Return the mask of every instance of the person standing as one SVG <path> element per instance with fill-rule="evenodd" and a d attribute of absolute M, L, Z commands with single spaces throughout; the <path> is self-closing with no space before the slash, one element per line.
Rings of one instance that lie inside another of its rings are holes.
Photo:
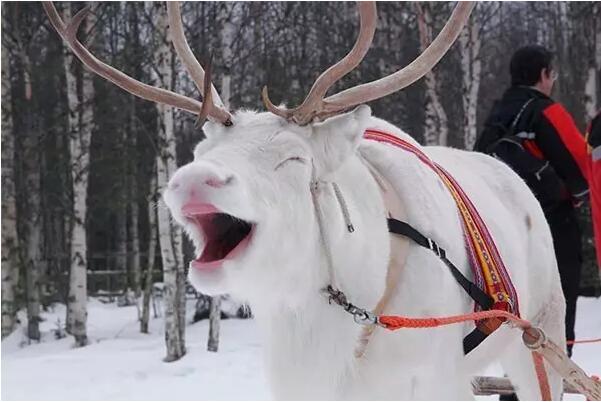
<path fill-rule="evenodd" d="M 542 46 L 531 45 L 520 48 L 513 55 L 510 62 L 511 85 L 494 105 L 483 130 L 476 143 L 475 150 L 493 155 L 504 161 L 524 179 L 541 204 L 551 230 L 564 295 L 566 299 L 566 338 L 573 341 L 577 300 L 582 266 L 582 253 L 581 232 L 575 211 L 589 192 L 587 179 L 589 168 L 585 139 L 576 126 L 573 119 L 563 106 L 550 97 L 554 84 L 558 77 L 557 67 L 553 65 L 553 54 Z M 571 357 L 572 346 L 568 345 L 568 353 Z"/>

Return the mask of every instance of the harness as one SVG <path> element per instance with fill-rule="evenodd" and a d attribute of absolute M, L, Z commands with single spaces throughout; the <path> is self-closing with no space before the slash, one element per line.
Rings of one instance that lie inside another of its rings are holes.
<path fill-rule="evenodd" d="M 479 214 L 461 187 L 447 171 L 432 160 L 414 145 L 393 135 L 378 130 L 368 129 L 364 135 L 365 139 L 386 143 L 414 154 L 423 163 L 434 171 L 449 191 L 457 206 L 461 218 L 466 247 L 475 281 L 471 281 L 447 258 L 445 250 L 439 246 L 435 240 L 426 236 L 408 223 L 391 217 L 387 218 L 389 232 L 410 239 L 419 245 L 432 251 L 447 267 L 455 280 L 475 303 L 474 312 L 493 309 L 506 311 L 519 317 L 518 297 L 492 237 Z M 382 312 L 394 282 L 387 279 L 387 290 L 373 312 L 358 307 L 349 302 L 346 296 L 335 284 L 332 256 L 327 241 L 323 219 L 317 196 L 319 184 L 315 177 L 311 189 L 319 227 L 326 254 L 331 283 L 324 290 L 330 303 L 336 303 L 353 315 L 356 322 L 367 325 L 362 333 L 359 346 L 355 353 L 357 357 L 362 356 L 370 336 L 378 323 L 378 317 Z M 476 321 L 476 328 L 463 339 L 464 354 L 468 353 L 480 344 L 484 339 L 498 328 L 507 319 L 493 317 Z M 338 201 L 343 209 L 346 224 L 350 233 L 352 228 L 344 200 L 336 184 L 332 183 Z M 389 266 L 388 279 L 397 276 L 389 271 L 395 268 Z"/>

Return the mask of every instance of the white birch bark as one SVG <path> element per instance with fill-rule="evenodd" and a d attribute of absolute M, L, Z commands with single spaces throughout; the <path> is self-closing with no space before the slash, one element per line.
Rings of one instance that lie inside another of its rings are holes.
<path fill-rule="evenodd" d="M 140 331 L 143 333 L 149 333 L 149 327 L 150 305 L 152 290 L 154 265 L 155 261 L 155 255 L 157 236 L 157 201 L 158 197 L 156 185 L 156 174 L 151 178 L 150 191 L 150 195 L 148 201 L 148 209 L 149 231 L 150 231 L 147 256 L 147 264 L 143 289 L 142 304 L 142 312 L 140 320 Z"/>
<path fill-rule="evenodd" d="M 31 73 L 32 65 L 29 55 L 20 38 L 19 39 L 19 54 L 23 71 L 24 98 L 23 111 L 26 117 L 26 125 L 23 134 L 23 152 L 24 188 L 28 193 L 26 209 L 29 213 L 23 217 L 24 221 L 25 241 L 22 258 L 24 265 L 26 281 L 25 285 L 27 302 L 27 333 L 29 340 L 40 341 L 39 325 L 40 319 L 40 272 L 42 244 L 41 195 L 40 168 L 41 164 L 39 140 L 39 134 L 37 130 L 33 110 Z"/>
<path fill-rule="evenodd" d="M 139 231 L 138 227 L 139 223 L 138 186 L 137 169 L 137 158 L 133 157 L 129 159 L 129 166 L 130 180 L 128 188 L 129 189 L 130 221 L 129 227 L 131 246 L 131 261 L 132 283 L 133 289 L 136 299 L 136 304 L 139 305 L 139 300 L 141 293 L 141 274 L 140 251 Z M 137 137 L 135 119 L 136 108 L 135 107 L 135 101 L 132 97 L 132 109 L 130 117 L 131 121 L 130 127 L 132 131 L 130 134 L 131 138 L 131 148 L 135 155 L 137 152 Z"/>
<path fill-rule="evenodd" d="M 220 322 L 221 314 L 221 297 L 218 295 L 211 297 L 210 306 L 210 314 L 209 318 L 210 324 L 208 341 L 207 350 L 213 352 L 217 352 L 219 345 Z"/>
<path fill-rule="evenodd" d="M 472 150 L 475 144 L 477 137 L 477 107 L 482 68 L 480 54 L 481 41 L 480 34 L 480 27 L 477 17 L 478 13 L 475 11 L 464 29 L 460 35 L 459 39 L 462 74 L 462 98 L 464 118 L 463 119 L 463 137 L 465 149 Z"/>
<path fill-rule="evenodd" d="M 64 57 L 64 66 L 66 77 L 68 106 L 69 110 L 68 121 L 71 173 L 73 189 L 73 209 L 71 231 L 69 290 L 66 324 L 68 332 L 74 336 L 76 346 L 85 346 L 87 342 L 87 239 L 86 223 L 89 158 L 89 151 L 94 121 L 92 101 L 94 97 L 93 74 L 86 69 L 80 69 L 81 73 L 81 101 L 78 95 L 76 67 L 78 62 L 69 50 Z M 65 7 L 64 16 L 65 20 L 71 20 L 71 5 Z M 94 25 L 93 16 L 91 12 L 85 24 L 88 29 Z"/>
<path fill-rule="evenodd" d="M 425 145 L 440 145 L 445 146 L 448 142 L 448 121 L 446 113 L 441 103 L 437 89 L 437 79 L 436 72 L 432 70 L 425 75 L 426 94 L 424 138 Z M 416 3 L 417 17 L 420 45 L 420 52 L 424 51 L 432 41 L 432 27 L 433 23 L 429 4 Z"/>
<path fill-rule="evenodd" d="M 14 330 L 16 309 L 15 298 L 15 287 L 18 281 L 18 266 L 19 262 L 18 253 L 17 218 L 14 168 L 14 154 L 15 150 L 12 114 L 8 51 L 3 37 L 2 43 L 1 66 L 1 97 L 2 101 L 1 132 L 1 161 L 2 165 L 1 174 L 2 185 L 1 198 L 1 228 L 2 232 L 1 241 L 1 258 L 2 284 L 1 288 L 2 292 L 1 300 L 2 310 L 1 333 L 2 339 Z"/>
<path fill-rule="evenodd" d="M 115 270 L 121 273 L 124 277 L 128 277 L 127 244 L 127 216 L 128 192 L 127 188 L 129 179 L 126 174 L 125 174 L 117 180 L 121 180 L 121 187 L 118 194 L 119 202 L 119 206 L 116 215 L 116 245 Z M 125 156 L 127 153 L 127 134 L 124 128 L 120 136 L 121 142 L 120 147 L 124 156 L 120 163 L 124 173 L 127 171 L 128 162 Z"/>
<path fill-rule="evenodd" d="M 599 82 L 601 71 L 601 17 L 598 16 L 595 20 L 594 16 L 590 22 L 592 28 L 590 32 L 594 42 L 592 47 L 594 54 L 589 59 L 589 64 L 587 70 L 584 92 L 585 97 L 584 102 L 585 111 L 588 122 L 596 115 L 600 107 L 600 96 L 599 91 L 600 87 Z M 601 12 L 601 7 L 597 7 L 599 8 L 598 14 Z"/>
<path fill-rule="evenodd" d="M 162 204 L 158 209 L 158 219 L 159 241 L 163 266 L 165 330 L 165 335 L 167 354 L 164 361 L 172 361 L 177 360 L 185 354 L 185 303 L 185 273 L 181 251 L 182 243 L 182 232 L 172 221 L 167 208 Z M 176 171 L 176 141 L 174 136 L 173 109 L 162 104 L 156 104 L 159 117 L 159 133 L 157 162 L 157 190 L 161 194 L 166 186 L 170 177 Z M 162 37 L 168 30 L 167 14 L 163 4 L 153 3 L 155 23 L 155 29 L 161 36 L 154 54 L 154 64 L 157 68 L 158 79 L 162 87 L 168 89 L 172 88 L 173 75 L 172 66 L 172 51 L 169 42 Z"/>
<path fill-rule="evenodd" d="M 571 20 L 569 16 L 569 5 L 565 2 L 558 2 L 554 4 L 558 7 L 559 29 L 556 28 L 559 35 L 560 43 L 558 64 L 563 72 L 562 76 L 555 84 L 558 88 L 558 98 L 565 101 L 572 89 L 573 81 L 572 72 L 570 66 L 570 45 L 569 41 L 572 34 L 572 27 Z"/>
<path fill-rule="evenodd" d="M 598 73 L 595 65 L 590 65 L 587 70 L 584 92 L 585 98 L 584 102 L 586 117 L 589 122 L 596 114 L 598 109 L 597 104 L 598 104 L 597 83 L 597 77 Z"/>

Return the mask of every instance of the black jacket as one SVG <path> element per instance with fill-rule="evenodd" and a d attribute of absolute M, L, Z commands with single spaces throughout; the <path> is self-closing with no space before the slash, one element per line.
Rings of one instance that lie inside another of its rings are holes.
<path fill-rule="evenodd" d="M 585 141 L 568 112 L 558 103 L 554 102 L 551 98 L 533 88 L 520 86 L 513 86 L 506 91 L 501 99 L 496 101 L 484 127 L 492 123 L 499 123 L 508 128 L 528 99 L 534 99 L 523 112 L 516 127 L 515 132 L 524 131 L 533 132 L 537 135 L 534 140 L 525 145 L 528 151 L 541 159 L 548 160 L 564 183 L 572 196 L 578 198 L 588 194 L 588 184 L 583 173 L 586 169 L 586 146 Z M 491 138 L 490 132 L 485 129 L 478 139 L 475 146 L 476 151 L 485 152 L 499 138 Z"/>
<path fill-rule="evenodd" d="M 601 112 L 600 110 L 590 124 L 589 131 L 588 143 L 593 149 L 601 146 Z"/>

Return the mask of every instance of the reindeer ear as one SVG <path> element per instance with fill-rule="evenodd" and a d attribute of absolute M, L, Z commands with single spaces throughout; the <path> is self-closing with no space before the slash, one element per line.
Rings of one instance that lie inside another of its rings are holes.
<path fill-rule="evenodd" d="M 348 157 L 352 155 L 356 150 L 364 133 L 371 121 L 371 109 L 365 105 L 360 105 L 352 111 L 345 114 L 333 117 L 328 119 L 323 122 L 312 124 L 312 130 L 311 141 L 320 166 L 324 170 L 323 173 L 328 173 L 334 171 L 344 163 Z"/>

